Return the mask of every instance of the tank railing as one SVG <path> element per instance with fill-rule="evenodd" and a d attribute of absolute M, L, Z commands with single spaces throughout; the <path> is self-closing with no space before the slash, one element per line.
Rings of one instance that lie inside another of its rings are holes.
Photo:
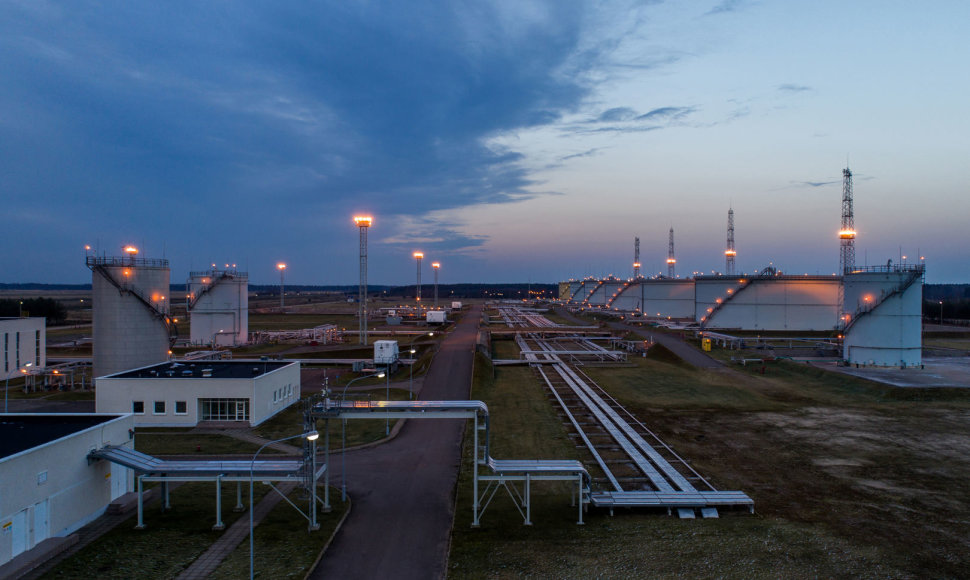
<path fill-rule="evenodd" d="M 716 302 L 712 310 L 701 323 L 700 328 L 704 329 L 710 321 L 713 316 L 729 301 L 745 288 L 749 286 L 752 282 L 751 278 L 748 278 L 739 283 L 738 287 L 734 289 L 734 291 L 728 294 L 726 298 L 722 299 L 720 302 Z"/>
<path fill-rule="evenodd" d="M 212 276 L 211 282 L 203 285 L 201 290 L 194 297 L 190 294 L 186 295 L 187 309 L 192 310 L 202 297 L 208 293 L 223 280 L 233 278 L 234 274 L 227 272 L 223 272 L 216 276 Z M 190 276 L 194 276 L 198 273 L 191 273 Z"/>
<path fill-rule="evenodd" d="M 86 266 L 91 267 L 99 266 L 104 267 L 110 266 L 115 267 L 169 267 L 169 261 L 166 259 L 150 259 L 144 258 L 122 257 L 86 256 Z"/>
<path fill-rule="evenodd" d="M 901 263 L 890 264 L 874 266 L 854 267 L 848 274 L 863 273 L 886 273 L 909 272 L 919 273 L 921 276 L 925 271 L 925 264 L 921 263 L 913 263 L 911 264 Z"/>
<path fill-rule="evenodd" d="M 922 265 L 918 265 L 922 267 L 903 270 L 893 270 L 896 271 L 907 271 L 911 273 L 904 282 L 887 293 L 882 294 L 878 299 L 859 307 L 850 319 L 843 329 L 843 335 L 847 333 L 856 322 L 861 318 L 870 313 L 880 305 L 894 296 L 901 294 L 911 286 L 917 280 L 921 278 L 924 272 Z"/>
<path fill-rule="evenodd" d="M 92 264 L 89 260 L 88 264 L 94 272 L 98 273 L 119 290 L 122 294 L 129 293 L 142 303 L 161 321 L 169 336 L 170 347 L 174 345 L 178 337 L 177 325 L 172 320 L 167 313 L 161 310 L 152 302 L 140 293 L 127 284 L 121 284 L 100 264 Z"/>
<path fill-rule="evenodd" d="M 222 270 L 217 269 L 206 271 L 189 271 L 189 278 L 197 278 L 227 275 L 238 277 L 243 277 L 248 278 L 248 273 L 240 271 L 231 268 Z"/>

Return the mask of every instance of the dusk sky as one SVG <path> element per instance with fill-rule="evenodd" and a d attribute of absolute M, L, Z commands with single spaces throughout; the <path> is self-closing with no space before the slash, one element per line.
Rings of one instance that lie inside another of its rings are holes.
<path fill-rule="evenodd" d="M 356 284 L 358 273 L 358 232 L 351 219 L 355 213 L 371 213 L 369 282 L 394 285 L 414 283 L 413 250 L 425 253 L 424 282 L 431 282 L 430 261 L 441 261 L 440 282 L 552 282 L 589 275 L 632 276 L 633 238 L 639 235 L 645 274 L 665 271 L 668 228 L 675 228 L 678 274 L 723 269 L 727 210 L 734 207 L 739 270 L 750 272 L 772 263 L 786 273 L 834 273 L 838 265 L 842 167 L 853 169 L 858 264 L 926 258 L 928 283 L 970 282 L 970 148 L 969 2 L 654 1 L 296 2 L 217 1 L 189 2 L 4 0 L 0 5 L 0 188 L 5 216 L 0 282 L 89 283 L 83 260 L 85 243 L 110 256 L 134 242 L 145 257 L 170 259 L 174 284 L 211 263 L 237 263 L 256 285 L 278 283 L 277 261 L 287 262 L 287 284 Z"/>

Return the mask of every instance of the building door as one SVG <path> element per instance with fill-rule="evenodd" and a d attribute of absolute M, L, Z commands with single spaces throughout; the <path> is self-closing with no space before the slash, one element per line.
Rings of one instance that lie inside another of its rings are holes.
<path fill-rule="evenodd" d="M 34 533 L 33 542 L 34 546 L 49 538 L 50 534 L 49 523 L 49 515 L 48 511 L 49 500 L 47 499 L 34 505 L 33 520 L 34 523 L 33 528 Z"/>
<path fill-rule="evenodd" d="M 120 465 L 111 463 L 111 472 L 110 476 L 111 482 L 111 493 L 110 497 L 112 501 L 125 494 L 127 490 L 128 469 Z"/>
<path fill-rule="evenodd" d="M 246 410 L 247 402 L 246 400 L 236 400 L 235 405 L 235 421 L 243 421 L 248 420 L 248 414 Z"/>
<path fill-rule="evenodd" d="M 15 557 L 24 552 L 27 548 L 28 521 L 26 508 L 13 516 L 11 528 L 12 538 L 12 548 L 11 557 Z"/>

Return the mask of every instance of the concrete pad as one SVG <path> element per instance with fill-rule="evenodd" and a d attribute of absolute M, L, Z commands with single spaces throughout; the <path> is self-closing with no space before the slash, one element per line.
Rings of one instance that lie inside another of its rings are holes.
<path fill-rule="evenodd" d="M 913 368 L 901 369 L 897 367 L 870 367 L 840 366 L 835 363 L 826 363 L 816 365 L 822 368 L 898 387 L 970 387 L 970 357 L 923 358 L 923 368 Z"/>

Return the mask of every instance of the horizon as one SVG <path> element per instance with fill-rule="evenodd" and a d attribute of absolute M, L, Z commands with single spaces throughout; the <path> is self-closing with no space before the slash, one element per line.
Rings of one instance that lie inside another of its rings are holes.
<path fill-rule="evenodd" d="M 258 284 L 272 285 L 280 277 L 275 264 L 286 262 L 285 282 L 300 285 L 353 285 L 358 277 L 358 233 L 351 216 L 370 213 L 368 279 L 374 285 L 403 286 L 415 280 L 414 250 L 425 252 L 424 279 L 431 279 L 430 261 L 441 261 L 440 281 L 552 280 L 633 275 L 633 237 L 640 237 L 643 274 L 666 273 L 667 229 L 674 228 L 678 275 L 724 270 L 727 212 L 734 209 L 738 272 L 773 266 L 789 274 L 834 274 L 838 268 L 842 168 L 853 169 L 857 265 L 925 259 L 928 284 L 970 281 L 965 215 L 970 215 L 965 135 L 970 134 L 970 119 L 962 113 L 970 79 L 957 73 L 970 54 L 960 23 L 970 20 L 970 5 L 950 0 L 927 7 L 876 2 L 795 4 L 721 0 L 676 4 L 624 0 L 520 3 L 495 0 L 468 5 L 272 4 L 247 1 L 188 5 L 175 12 L 143 0 L 115 5 L 16 2 L 0 5 L 0 136 L 7 222 L 0 272 L 44 284 L 89 278 L 83 247 L 111 257 L 132 243 L 148 258 L 168 258 L 177 273 L 216 263 L 237 263 Z"/>

